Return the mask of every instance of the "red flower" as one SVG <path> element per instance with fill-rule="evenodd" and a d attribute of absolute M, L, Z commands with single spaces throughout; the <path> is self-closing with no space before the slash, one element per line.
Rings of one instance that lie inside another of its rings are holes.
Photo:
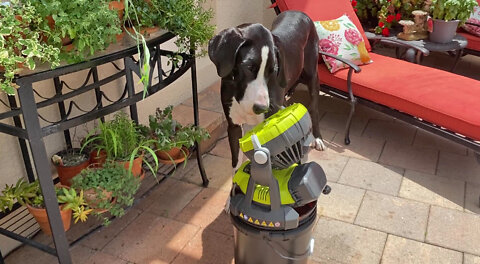
<path fill-rule="evenodd" d="M 352 0 L 351 4 L 352 4 L 353 7 L 356 7 L 357 5 L 357 0 Z"/>
<path fill-rule="evenodd" d="M 402 14 L 398 13 L 396 15 L 396 21 L 400 21 L 401 19 L 401 15 Z"/>
<path fill-rule="evenodd" d="M 388 37 L 390 34 L 389 29 L 387 28 L 383 28 L 382 33 L 382 35 Z"/>
<path fill-rule="evenodd" d="M 386 19 L 387 22 L 389 23 L 393 22 L 393 21 L 395 18 L 396 17 L 392 15 L 388 15 Z"/>
<path fill-rule="evenodd" d="M 378 24 L 379 27 L 382 28 L 384 27 L 384 23 L 380 21 Z"/>
<path fill-rule="evenodd" d="M 354 8 L 354 9 L 355 14 L 358 10 L 359 9 Z"/>

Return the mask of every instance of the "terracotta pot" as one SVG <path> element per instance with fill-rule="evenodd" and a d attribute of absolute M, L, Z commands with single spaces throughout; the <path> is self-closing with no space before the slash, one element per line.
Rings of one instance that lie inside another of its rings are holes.
<path fill-rule="evenodd" d="M 85 161 L 77 165 L 71 166 L 66 166 L 55 164 L 54 164 L 57 170 L 59 179 L 60 179 L 61 184 L 70 187 L 71 185 L 71 179 L 78 174 L 84 169 L 88 167 L 90 164 L 88 157 Z M 61 153 L 65 151 L 61 151 L 56 154 L 60 156 L 61 156 Z"/>
<path fill-rule="evenodd" d="M 133 160 L 132 174 L 136 177 L 141 176 L 142 172 L 143 154 Z M 128 161 L 118 161 L 119 163 L 124 165 L 124 167 L 128 170 L 130 166 L 130 162 Z"/>
<path fill-rule="evenodd" d="M 74 48 L 73 43 L 72 45 L 73 40 L 67 36 L 61 39 L 62 45 L 63 45 L 65 50 L 68 51 L 70 51 Z M 46 19 L 48 24 L 50 28 L 51 29 L 53 30 L 55 26 L 55 22 L 52 16 L 47 16 Z M 42 36 L 43 41 L 45 42 L 47 41 L 47 37 L 46 36 Z"/>
<path fill-rule="evenodd" d="M 110 1 L 109 4 L 109 9 L 112 10 L 117 10 L 118 14 L 118 16 L 121 22 L 123 20 L 125 5 L 123 0 L 121 1 Z"/>
<path fill-rule="evenodd" d="M 41 230 L 48 235 L 51 235 L 51 231 L 49 223 L 47 214 L 46 209 L 42 208 L 36 208 L 29 205 L 26 205 L 26 206 L 28 210 L 34 217 L 40 226 Z M 66 231 L 70 229 L 72 215 L 72 211 L 71 209 L 65 210 L 61 210 L 63 209 L 63 205 L 59 206 L 59 208 L 61 217 L 63 224 L 65 232 Z"/>
<path fill-rule="evenodd" d="M 92 150 L 89 155 L 90 167 L 93 168 L 101 168 L 106 161 L 107 155 L 105 151 L 103 150 L 102 149 L 99 153 L 97 150 Z"/>
<path fill-rule="evenodd" d="M 155 152 L 158 159 L 160 163 L 167 164 L 177 164 L 183 162 L 189 154 L 189 150 L 187 148 L 183 147 L 181 149 L 179 148 L 173 148 L 168 151 L 158 150 Z"/>
<path fill-rule="evenodd" d="M 159 31 L 160 28 L 155 26 L 154 27 L 142 28 L 139 29 L 139 33 L 143 35 L 148 35 L 153 33 Z M 128 31 L 132 34 L 134 34 L 134 32 L 133 28 L 127 28 Z"/>
<path fill-rule="evenodd" d="M 93 189 L 88 189 L 84 191 L 84 197 L 85 201 L 89 206 L 89 207 L 94 209 L 95 212 L 99 213 L 103 213 L 107 211 L 106 209 L 100 209 L 96 208 L 99 203 L 104 201 L 105 200 L 112 201 L 110 202 L 115 203 L 116 199 L 114 197 L 112 200 L 112 192 L 110 191 L 103 190 L 102 193 L 103 191 L 104 198 L 97 197 L 97 192 L 96 190 L 92 188 Z"/>
<path fill-rule="evenodd" d="M 121 33 L 116 35 L 116 41 L 117 43 L 121 41 L 125 36 L 126 33 L 124 32 Z"/>

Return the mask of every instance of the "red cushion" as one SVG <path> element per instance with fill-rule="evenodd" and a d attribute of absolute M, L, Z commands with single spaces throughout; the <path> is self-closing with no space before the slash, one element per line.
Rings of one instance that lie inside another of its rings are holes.
<path fill-rule="evenodd" d="M 371 53 L 371 57 L 374 63 L 362 66 L 362 72 L 352 75 L 352 84 L 354 95 L 373 101 L 423 119 L 479 141 L 480 139 L 480 92 L 480 81 L 472 79 L 437 69 L 410 63 L 393 58 Z M 318 70 L 320 82 L 347 92 L 346 82 L 348 69 L 343 69 L 333 74 L 328 71 L 325 65 L 319 64 Z"/>
<path fill-rule="evenodd" d="M 371 51 L 371 47 L 367 38 L 366 37 L 361 24 L 357 17 L 349 0 L 276 0 L 276 1 L 281 12 L 288 10 L 297 10 L 301 11 L 305 13 L 314 21 L 318 21 L 331 20 L 336 19 L 345 14 L 349 17 L 361 33 L 368 51 Z"/>
<path fill-rule="evenodd" d="M 466 48 L 469 49 L 473 50 L 480 51 L 480 37 L 474 35 L 467 32 L 463 30 L 459 30 L 459 32 L 458 33 L 463 36 L 467 39 L 468 43 Z"/>

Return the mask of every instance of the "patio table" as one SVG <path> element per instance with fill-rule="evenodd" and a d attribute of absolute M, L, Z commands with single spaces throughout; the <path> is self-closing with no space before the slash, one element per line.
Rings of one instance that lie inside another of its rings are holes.
<path fill-rule="evenodd" d="M 447 52 L 450 54 L 455 56 L 455 60 L 450 70 L 452 73 L 455 69 L 457 64 L 463 53 L 463 49 L 467 46 L 468 42 L 466 38 L 458 34 L 453 38 L 453 40 L 447 43 L 438 43 L 430 41 L 427 39 L 423 40 L 411 41 L 407 41 L 399 39 L 394 35 L 390 37 L 386 37 L 383 39 L 391 39 L 397 41 L 403 41 L 411 45 L 424 48 L 431 52 Z M 396 54 L 397 58 L 401 58 L 406 60 L 410 62 L 420 64 L 423 58 L 423 53 L 418 52 L 411 48 L 402 49 L 397 46 L 396 49 Z M 366 32 L 367 39 L 376 35 L 370 32 Z"/>
<path fill-rule="evenodd" d="M 105 50 L 96 54 L 86 61 L 75 64 L 64 64 L 53 70 L 47 65 L 41 65 L 34 70 L 25 70 L 15 79 L 19 87 L 15 96 L 8 96 L 8 102 L 3 101 L 0 97 L 0 103 L 6 106 L 9 110 L 0 113 L 0 132 L 14 136 L 18 138 L 24 161 L 27 177 L 30 182 L 35 180 L 34 169 L 38 177 L 50 223 L 55 249 L 30 239 L 31 233 L 19 233 L 18 229 L 0 228 L 1 234 L 57 256 L 60 263 L 67 264 L 72 262 L 69 250 L 70 245 L 64 232 L 51 174 L 50 162 L 46 150 L 43 138 L 54 133 L 63 132 L 67 148 L 72 146 L 72 141 L 69 129 L 99 118 L 103 120 L 104 116 L 129 106 L 131 118 L 138 123 L 137 102 L 162 90 L 189 70 L 191 71 L 194 124 L 199 125 L 196 67 L 194 52 L 178 54 L 180 57 L 178 63 L 171 63 L 166 68 L 161 61 L 177 55 L 174 51 L 163 50 L 160 46 L 167 41 L 173 39 L 175 35 L 166 31 L 158 31 L 146 38 L 147 44 L 151 54 L 150 65 L 150 78 L 146 95 L 141 91 L 135 92 L 134 74 L 140 77 L 140 63 L 135 57 L 139 51 L 135 41 L 127 36 L 117 43 L 111 45 Z M 125 78 L 125 86 L 120 89 L 120 98 L 112 98 L 105 93 L 105 85 L 108 83 Z M 87 69 L 85 80 L 77 84 L 68 84 L 60 77 Z M 40 91 L 32 86 L 35 83 L 48 79 L 53 80 L 54 86 L 53 96 L 46 96 L 45 88 Z M 91 96 L 96 105 L 90 109 L 74 99 L 87 93 Z M 58 109 L 59 118 L 55 120 L 48 119 L 41 111 L 50 106 Z M 103 75 L 99 77 L 98 66 L 112 64 L 117 71 L 107 76 Z M 208 186 L 208 180 L 205 174 L 201 155 L 196 155 L 198 165 L 204 186 Z M 165 178 L 174 170 L 174 166 L 168 165 L 161 168 L 158 173 Z M 84 235 L 71 243 L 75 245 Z M 155 68 L 158 77 L 153 78 Z M 119 60 L 123 60 L 123 65 L 118 65 Z M 13 119 L 14 126 L 7 121 Z M 0 263 L 4 262 L 0 252 Z M 20 208 L 18 203 L 13 210 Z M 0 214 L 1 220 L 6 214 Z M 199 150 L 198 143 L 194 149 Z"/>

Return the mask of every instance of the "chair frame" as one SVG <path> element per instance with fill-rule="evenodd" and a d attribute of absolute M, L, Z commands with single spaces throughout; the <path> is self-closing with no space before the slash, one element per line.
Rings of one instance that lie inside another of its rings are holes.
<path fill-rule="evenodd" d="M 464 54 L 470 54 L 475 56 L 479 56 L 480 58 L 480 50 L 476 50 L 467 48 L 464 49 Z M 480 25 L 478 24 L 473 23 L 469 22 L 465 22 L 465 24 L 472 25 L 470 26 L 480 27 Z M 466 32 L 469 34 L 472 34 L 468 32 Z"/>
<path fill-rule="evenodd" d="M 350 103 L 350 111 L 345 128 L 345 136 L 344 141 L 346 145 L 349 145 L 351 141 L 349 136 L 352 119 L 355 112 L 355 106 L 358 103 L 403 121 L 427 131 L 462 145 L 473 150 L 478 161 L 480 164 L 480 142 L 435 124 L 424 120 L 422 118 L 410 115 L 385 105 L 380 104 L 354 95 L 352 88 L 352 79 L 353 73 L 361 73 L 361 68 L 349 60 L 321 51 L 319 51 L 320 55 L 331 57 L 344 63 L 349 66 L 349 70 L 347 80 L 347 86 L 348 92 L 323 84 L 320 84 L 320 91 L 321 91 L 332 96 L 346 100 Z M 396 45 L 399 47 L 405 47 L 414 49 L 420 53 L 424 53 L 424 55 L 428 55 L 428 51 L 420 47 L 413 46 L 403 41 L 393 41 L 390 39 L 384 39 L 377 35 L 373 40 L 377 43 L 383 43 L 392 45 Z M 280 9 L 276 5 L 276 0 L 271 0 L 273 9 L 274 8 L 277 15 L 281 13 Z"/>

